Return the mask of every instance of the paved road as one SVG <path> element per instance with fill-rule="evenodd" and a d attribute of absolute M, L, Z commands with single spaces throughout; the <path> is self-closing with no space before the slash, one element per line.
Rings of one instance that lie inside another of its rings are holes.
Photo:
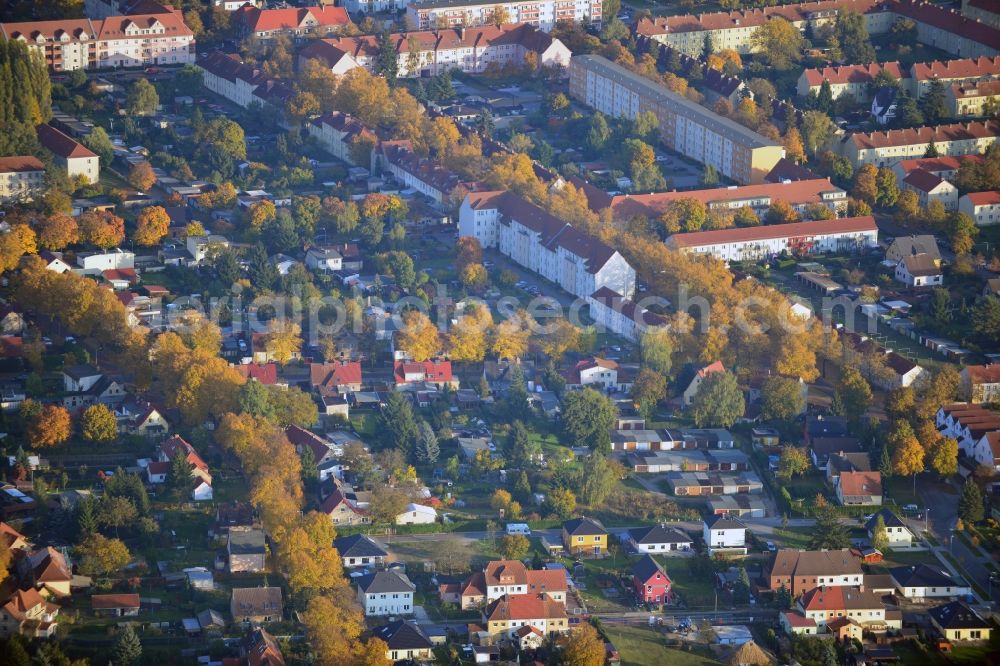
<path fill-rule="evenodd" d="M 743 610 L 721 611 L 691 611 L 668 609 L 666 611 L 593 613 L 589 616 L 599 618 L 604 624 L 619 624 L 648 625 L 651 616 L 667 624 L 672 624 L 689 619 L 696 625 L 703 619 L 708 619 L 719 625 L 770 622 L 776 622 L 778 613 L 775 609 L 752 608 Z M 465 628 L 470 620 L 450 620 L 436 621 L 430 620 L 433 624 L 444 627 Z"/>

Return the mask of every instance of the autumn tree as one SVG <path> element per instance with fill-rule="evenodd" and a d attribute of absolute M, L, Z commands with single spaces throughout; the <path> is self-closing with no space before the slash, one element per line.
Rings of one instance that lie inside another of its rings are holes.
<path fill-rule="evenodd" d="M 57 446 L 70 438 L 72 431 L 72 423 L 69 411 L 64 407 L 50 404 L 45 406 L 37 416 L 27 425 L 26 434 L 29 443 L 35 448 L 45 448 Z"/>
<path fill-rule="evenodd" d="M 487 307 L 478 306 L 467 309 L 465 313 L 448 332 L 448 352 L 451 360 L 465 362 L 478 362 L 484 359 L 487 349 L 489 332 L 492 326 L 492 318 Z"/>
<path fill-rule="evenodd" d="M 262 200 L 253 203 L 249 208 L 247 212 L 247 222 L 250 228 L 253 232 L 258 234 L 262 232 L 265 226 L 276 219 L 277 210 L 273 202 L 266 200 Z"/>
<path fill-rule="evenodd" d="M 642 363 L 650 369 L 667 377 L 672 367 L 673 344 L 669 331 L 666 327 L 649 327 L 642 335 L 640 342 L 640 350 Z"/>
<path fill-rule="evenodd" d="M 871 403 L 872 395 L 870 386 L 858 370 L 853 367 L 847 367 L 842 370 L 840 386 L 836 389 L 831 409 L 838 415 L 845 416 L 855 422 L 859 422 Z"/>
<path fill-rule="evenodd" d="M 790 125 L 783 140 L 783 144 L 788 158 L 799 163 L 804 162 L 806 158 L 805 149 L 802 137 L 799 131 L 794 125 Z"/>
<path fill-rule="evenodd" d="M 811 467 L 811 463 L 803 448 L 792 446 L 783 446 L 779 459 L 778 470 L 776 476 L 781 480 L 786 482 L 797 476 L 807 473 Z"/>
<path fill-rule="evenodd" d="M 124 241 L 125 235 L 124 220 L 108 211 L 89 210 L 79 216 L 79 225 L 81 240 L 102 249 L 107 249 L 119 245 Z"/>
<path fill-rule="evenodd" d="M 958 470 L 958 442 L 953 438 L 938 437 L 934 442 L 931 448 L 929 456 L 929 466 L 936 472 L 943 477 L 947 477 L 956 474 Z"/>
<path fill-rule="evenodd" d="M 152 188 L 156 182 L 157 178 L 151 166 L 148 162 L 143 161 L 136 164 L 131 167 L 128 174 L 128 183 L 134 188 L 140 192 L 145 192 Z"/>
<path fill-rule="evenodd" d="M 738 418 L 742 417 L 745 411 L 745 401 L 734 374 L 722 371 L 712 373 L 703 379 L 693 400 L 690 411 L 695 423 L 699 427 L 707 426 L 714 427 L 730 427 Z"/>
<path fill-rule="evenodd" d="M 500 553 L 503 559 L 512 560 L 521 560 L 527 555 L 531 547 L 530 541 L 525 536 L 518 534 L 508 534 L 501 539 L 500 548 Z"/>
<path fill-rule="evenodd" d="M 563 520 L 567 519 L 572 516 L 576 508 L 576 496 L 572 491 L 566 488 L 558 487 L 548 492 L 545 499 L 545 507 L 548 513 L 552 514 Z"/>
<path fill-rule="evenodd" d="M 750 37 L 755 52 L 759 53 L 763 61 L 778 71 L 789 69 L 801 59 L 804 43 L 803 35 L 795 26 L 783 18 L 775 17 L 759 26 Z"/>
<path fill-rule="evenodd" d="M 913 475 L 915 485 L 915 475 L 924 471 L 925 467 L 925 451 L 915 436 L 911 434 L 895 445 L 892 456 L 893 473 L 899 476 Z"/>
<path fill-rule="evenodd" d="M 75 548 L 80 572 L 86 575 L 94 575 L 105 576 L 121 569 L 131 560 L 131 555 L 123 542 L 115 538 L 108 538 L 98 533 L 93 533 L 86 536 Z"/>
<path fill-rule="evenodd" d="M 403 315 L 403 327 L 399 333 L 398 346 L 416 361 L 421 362 L 435 357 L 441 351 L 441 342 L 438 329 L 427 315 L 417 310 L 412 310 Z"/>
<path fill-rule="evenodd" d="M 647 368 L 642 368 L 632 387 L 631 396 L 638 405 L 638 410 L 645 418 L 650 418 L 657 404 L 667 397 L 667 384 L 665 376 Z"/>
<path fill-rule="evenodd" d="M 490 345 L 492 353 L 499 359 L 508 359 L 513 360 L 520 359 L 527 352 L 530 330 L 528 320 L 530 316 L 524 313 L 523 317 L 520 313 L 501 322 L 495 329 Z"/>
<path fill-rule="evenodd" d="M 799 381 L 788 377 L 770 377 L 764 381 L 761 391 L 761 405 L 762 417 L 766 420 L 780 420 L 791 421 L 805 410 L 805 397 L 802 390 L 803 386 Z"/>
<path fill-rule="evenodd" d="M 111 442 L 117 438 L 117 420 L 113 412 L 105 404 L 94 404 L 85 409 L 80 419 L 81 433 L 85 440 L 96 442 Z"/>
<path fill-rule="evenodd" d="M 889 540 L 886 526 L 883 515 L 880 512 L 877 516 L 875 524 L 872 530 L 871 542 L 873 547 L 883 553 L 886 552 L 889 546 Z"/>
<path fill-rule="evenodd" d="M 157 244 L 168 234 L 170 223 L 170 218 L 166 210 L 159 206 L 151 206 L 143 209 L 139 214 L 137 220 L 137 227 L 134 237 L 135 242 L 139 245 L 149 247 Z"/>
<path fill-rule="evenodd" d="M 268 356 L 280 364 L 285 365 L 298 353 L 302 346 L 301 329 L 299 325 L 285 319 L 275 319 L 270 322 L 265 342 L 265 346 Z"/>
<path fill-rule="evenodd" d="M 359 638 L 365 627 L 362 612 L 352 598 L 349 588 L 345 589 L 341 588 L 335 594 L 317 595 L 310 599 L 301 617 L 313 656 L 312 661 L 319 666 L 341 666 L 352 661 L 350 656 L 361 644 Z"/>
<path fill-rule="evenodd" d="M 30 227 L 24 224 L 16 224 L 11 226 L 9 231 L 0 235 L 0 272 L 10 271 L 18 266 L 22 257 L 27 254 L 34 254 L 37 250 L 36 234 Z"/>
<path fill-rule="evenodd" d="M 36 226 L 38 246 L 44 249 L 52 251 L 59 251 L 70 245 L 77 243 L 80 238 L 79 226 L 76 219 L 63 213 L 55 213 L 37 220 Z"/>

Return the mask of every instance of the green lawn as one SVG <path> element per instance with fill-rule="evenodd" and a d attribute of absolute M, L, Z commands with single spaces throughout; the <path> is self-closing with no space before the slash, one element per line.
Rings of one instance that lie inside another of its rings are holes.
<path fill-rule="evenodd" d="M 666 664 L 673 666 L 710 666 L 721 663 L 714 659 L 697 653 L 666 647 L 662 635 L 653 629 L 643 626 L 624 626 L 605 624 L 604 630 L 619 652 L 623 666 L 642 665 L 658 666 Z"/>
<path fill-rule="evenodd" d="M 803 549 L 807 549 L 811 536 L 811 530 L 808 528 L 775 528 L 774 533 L 774 542 L 779 547 Z"/>
<path fill-rule="evenodd" d="M 656 558 L 664 567 L 673 584 L 673 591 L 679 595 L 688 609 L 699 608 L 712 608 L 715 602 L 714 585 L 714 576 L 692 572 L 690 565 L 694 558 L 662 557 Z"/>

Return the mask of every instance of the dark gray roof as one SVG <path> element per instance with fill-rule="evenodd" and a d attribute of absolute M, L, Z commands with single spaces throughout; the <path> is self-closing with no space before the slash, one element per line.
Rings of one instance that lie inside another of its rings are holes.
<path fill-rule="evenodd" d="M 928 565 L 923 563 L 913 566 L 906 566 L 891 568 L 890 573 L 895 581 L 902 587 L 955 587 L 965 585 L 954 578 L 947 572 L 939 567 Z"/>
<path fill-rule="evenodd" d="M 661 565 L 648 554 L 646 554 L 633 565 L 632 572 L 634 577 L 643 582 L 647 581 L 657 573 L 661 574 L 669 580 Z"/>
<path fill-rule="evenodd" d="M 894 512 L 886 508 L 883 508 L 874 514 L 866 524 L 866 529 L 870 532 L 874 530 L 878 517 L 882 516 L 884 523 L 886 527 L 908 527 Z"/>
<path fill-rule="evenodd" d="M 413 622 L 398 620 L 372 630 L 372 634 L 385 642 L 390 650 L 427 649 L 432 648 L 432 643 L 426 634 Z"/>
<path fill-rule="evenodd" d="M 260 554 L 265 552 L 265 536 L 263 530 L 256 528 L 244 529 L 234 528 L 230 528 L 228 535 L 228 549 L 231 554 L 245 555 Z"/>
<path fill-rule="evenodd" d="M 338 537 L 334 542 L 334 546 L 338 551 L 342 557 L 385 557 L 388 553 L 381 545 L 366 535 L 361 534 L 349 535 L 351 536 Z"/>
<path fill-rule="evenodd" d="M 367 594 L 374 593 L 388 593 L 411 592 L 415 590 L 414 584 L 403 574 L 392 571 L 381 571 L 358 578 L 358 586 L 360 590 Z"/>
<path fill-rule="evenodd" d="M 589 535 L 604 535 L 608 532 L 598 520 L 587 517 L 582 517 L 567 521 L 562 525 L 568 534 L 576 536 Z"/>
<path fill-rule="evenodd" d="M 632 539 L 638 544 L 675 543 L 690 543 L 693 541 L 691 537 L 682 531 L 672 527 L 667 527 L 663 525 L 655 525 L 650 527 L 634 528 L 628 531 Z"/>
<path fill-rule="evenodd" d="M 961 601 L 954 601 L 945 605 L 933 607 L 927 612 L 941 628 L 948 629 L 986 629 L 991 625 L 986 621 L 973 609 Z"/>
<path fill-rule="evenodd" d="M 716 514 L 705 519 L 705 524 L 711 529 L 746 529 L 746 524 L 736 518 L 732 518 L 726 515 Z"/>
<path fill-rule="evenodd" d="M 101 374 L 94 366 L 87 364 L 82 364 L 69 367 L 63 369 L 63 373 L 67 375 L 71 378 L 78 381 L 83 378 L 94 376 Z"/>

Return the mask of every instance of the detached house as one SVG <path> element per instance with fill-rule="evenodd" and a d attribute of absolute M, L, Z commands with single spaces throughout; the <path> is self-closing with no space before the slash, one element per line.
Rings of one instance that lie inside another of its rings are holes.
<path fill-rule="evenodd" d="M 693 404 L 693 400 L 705 378 L 714 373 L 726 371 L 721 361 L 716 361 L 699 369 L 698 369 L 682 393 L 682 405 L 689 406 Z"/>
<path fill-rule="evenodd" d="M 415 587 L 405 574 L 392 571 L 380 571 L 375 573 L 360 577 L 357 581 L 358 589 L 357 597 L 366 617 L 393 615 L 413 615 L 413 598 Z"/>
<path fill-rule="evenodd" d="M 895 266 L 895 279 L 908 287 L 922 287 L 937 286 L 943 284 L 943 274 L 939 262 L 935 261 L 931 255 L 925 254 L 921 254 L 906 257 Z"/>
<path fill-rule="evenodd" d="M 347 498 L 344 492 L 338 487 L 333 490 L 323 501 L 318 510 L 329 516 L 334 525 L 353 525 L 366 524 L 370 522 L 368 512 L 357 506 L 355 502 Z"/>
<path fill-rule="evenodd" d="M 662 566 L 649 554 L 645 554 L 633 565 L 632 570 L 633 587 L 637 596 L 643 603 L 659 605 L 668 602 L 672 595 L 671 589 L 672 583 Z"/>
<path fill-rule="evenodd" d="M 678 529 L 660 524 L 649 527 L 634 528 L 628 531 L 624 537 L 626 544 L 639 553 L 646 553 L 669 554 L 681 552 L 690 552 L 694 542 L 689 535 Z"/>
<path fill-rule="evenodd" d="M 33 587 L 47 596 L 64 597 L 70 596 L 71 592 L 72 573 L 62 553 L 50 546 L 35 551 L 20 559 L 17 564 L 17 575 L 23 585 Z"/>
<path fill-rule="evenodd" d="M 337 537 L 334 541 L 334 545 L 341 557 L 345 568 L 377 566 L 384 564 L 388 554 L 387 549 L 367 535 L 359 534 L 354 535 Z"/>
<path fill-rule="evenodd" d="M 986 641 L 990 639 L 993 625 L 962 601 L 954 601 L 947 604 L 931 608 L 927 613 L 933 625 L 946 640 L 953 641 Z"/>
<path fill-rule="evenodd" d="M 15 590 L 0 608 L 0 636 L 5 637 L 18 634 L 31 638 L 49 638 L 55 635 L 57 624 L 55 619 L 59 611 L 59 606 L 49 602 L 34 587 L 26 590 Z"/>
<path fill-rule="evenodd" d="M 209 501 L 213 498 L 212 483 L 212 478 L 207 464 L 194 449 L 191 445 L 178 435 L 174 435 L 160 444 L 158 457 L 160 462 L 169 463 L 178 455 L 182 455 L 191 467 L 191 476 L 195 478 L 195 484 L 191 494 L 191 499 L 195 501 Z"/>
<path fill-rule="evenodd" d="M 904 597 L 911 600 L 922 600 L 928 598 L 945 598 L 964 597 L 971 594 L 971 587 L 963 581 L 956 580 L 952 575 L 940 567 L 923 563 L 915 566 L 903 566 L 890 569 L 890 574 L 898 592 Z"/>
<path fill-rule="evenodd" d="M 717 554 L 747 554 L 746 538 L 747 526 L 740 519 L 714 514 L 705 519 L 703 525 L 703 537 L 707 547 L 709 556 Z"/>
<path fill-rule="evenodd" d="M 586 517 L 581 517 L 564 522 L 562 529 L 562 541 L 567 551 L 572 555 L 585 555 L 602 556 L 607 549 L 608 541 L 608 533 L 599 520 Z"/>
<path fill-rule="evenodd" d="M 356 361 L 336 361 L 325 363 L 310 363 L 310 385 L 323 393 L 335 393 L 340 394 L 360 391 L 362 386 L 362 371 L 361 364 Z"/>
<path fill-rule="evenodd" d="M 434 658 L 433 651 L 434 644 L 424 631 L 413 621 L 397 620 L 388 624 L 372 630 L 372 636 L 381 639 L 387 645 L 386 659 L 393 662 L 408 661 L 415 663 L 431 662 Z"/>
<path fill-rule="evenodd" d="M 867 521 L 865 525 L 869 538 L 873 538 L 876 525 L 878 518 L 882 517 L 886 530 L 890 547 L 897 546 L 909 547 L 912 543 L 914 536 L 910 529 L 906 525 L 895 513 L 888 509 L 883 508 L 877 512 Z"/>
<path fill-rule="evenodd" d="M 589 387 L 604 391 L 619 390 L 624 390 L 619 383 L 619 367 L 616 361 L 595 357 L 577 362 L 566 374 L 566 389 L 585 388 Z"/>
<path fill-rule="evenodd" d="M 852 505 L 877 506 L 882 504 L 882 487 L 881 476 L 880 472 L 860 471 L 842 472 L 836 482 L 836 495 L 841 504 L 845 506 Z"/>
<path fill-rule="evenodd" d="M 86 183 L 95 184 L 100 180 L 100 160 L 99 156 L 63 132 L 47 124 L 41 124 L 36 127 L 39 143 L 54 155 L 55 164 L 64 170 L 69 179 L 76 177 L 84 179 Z"/>
<path fill-rule="evenodd" d="M 256 625 L 268 622 L 276 622 L 282 619 L 282 595 L 280 587 L 258 587 L 254 588 L 233 588 L 230 608 L 234 622 L 249 625 Z"/>
<path fill-rule="evenodd" d="M 422 390 L 427 386 L 434 386 L 441 390 L 447 387 L 453 390 L 457 390 L 459 386 L 459 380 L 453 377 L 451 362 L 446 360 L 430 360 L 422 362 L 408 361 L 395 361 L 393 372 L 396 390 Z"/>
<path fill-rule="evenodd" d="M 256 527 L 242 526 L 234 526 L 229 529 L 227 541 L 228 569 L 230 573 L 259 573 L 265 571 L 266 553 L 265 535 L 262 529 Z"/>

